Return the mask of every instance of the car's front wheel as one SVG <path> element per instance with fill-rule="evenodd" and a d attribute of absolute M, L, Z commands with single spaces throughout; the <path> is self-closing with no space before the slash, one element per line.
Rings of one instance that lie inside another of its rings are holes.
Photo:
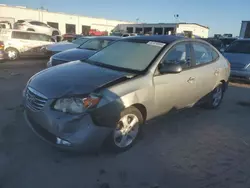
<path fill-rule="evenodd" d="M 133 107 L 129 107 L 122 112 L 120 118 L 115 129 L 112 134 L 111 138 L 110 138 L 112 149 L 117 152 L 121 152 L 125 151 L 130 148 L 131 148 L 138 138 L 139 135 L 141 131 L 141 126 L 143 123 L 143 117 L 141 113 L 137 108 Z"/>
<path fill-rule="evenodd" d="M 212 109 L 215 109 L 219 107 L 222 101 L 224 94 L 223 85 L 221 82 L 210 94 L 208 100 L 205 104 L 205 107 Z"/>

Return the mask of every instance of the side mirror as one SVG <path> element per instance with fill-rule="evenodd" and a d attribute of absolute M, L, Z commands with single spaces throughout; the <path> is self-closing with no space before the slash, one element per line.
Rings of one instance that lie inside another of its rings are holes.
<path fill-rule="evenodd" d="M 160 68 L 159 66 L 159 71 L 161 74 L 172 73 L 179 73 L 183 70 L 182 69 L 181 65 L 172 63 L 164 63 L 166 64 L 161 64 Z"/>

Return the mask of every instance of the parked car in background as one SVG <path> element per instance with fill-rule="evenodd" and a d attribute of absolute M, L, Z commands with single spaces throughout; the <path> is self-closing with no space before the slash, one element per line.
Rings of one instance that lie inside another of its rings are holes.
<path fill-rule="evenodd" d="M 5 29 L 1 29 L 0 32 L 0 40 L 4 42 L 5 51 L 9 60 L 15 60 L 19 58 L 21 56 L 44 56 L 44 46 L 45 46 L 52 43 L 51 36 L 42 33 L 38 33 L 26 31 L 14 30 Z"/>
<path fill-rule="evenodd" d="M 62 35 L 62 41 L 72 42 L 72 41 L 77 39 L 78 38 L 83 37 L 83 35 L 73 34 L 66 34 Z"/>
<path fill-rule="evenodd" d="M 225 50 L 224 55 L 227 58 L 231 65 L 231 78 L 234 79 L 246 81 L 250 82 L 250 39 L 240 39 L 235 41 Z"/>
<path fill-rule="evenodd" d="M 54 68 L 50 68 L 36 74 L 29 80 L 23 93 L 25 112 L 25 117 L 32 130 L 44 140 L 57 147 L 85 151 L 95 150 L 102 146 L 104 142 L 108 141 L 110 147 L 116 151 L 124 151 L 130 148 L 136 141 L 146 121 L 171 111 L 193 106 L 198 103 L 208 108 L 215 109 L 221 104 L 227 85 L 230 69 L 228 61 L 210 44 L 202 40 L 181 38 L 176 36 L 150 36 L 130 37 L 117 41 L 96 53 L 86 60 L 73 62 Z"/>
<path fill-rule="evenodd" d="M 0 29 L 12 29 L 12 26 L 10 22 L 8 21 L 0 21 Z"/>
<path fill-rule="evenodd" d="M 52 56 L 47 64 L 47 67 L 55 66 L 61 64 L 77 60 L 81 60 L 85 59 L 89 57 L 98 51 L 104 48 L 109 45 L 113 42 L 122 38 L 118 37 L 106 36 L 101 36 L 99 37 L 93 37 L 89 38 L 86 42 L 79 46 L 79 47 L 63 51 Z"/>
<path fill-rule="evenodd" d="M 238 39 L 236 38 L 220 38 L 220 39 L 225 47 L 226 48 L 233 42 Z"/>
<path fill-rule="evenodd" d="M 89 31 L 89 35 L 92 36 L 107 36 L 108 34 L 108 32 L 106 31 L 100 31 L 96 29 L 90 29 Z"/>
<path fill-rule="evenodd" d="M 220 39 L 212 38 L 205 38 L 204 40 L 208 42 L 213 45 L 216 49 L 222 52 L 225 50 L 225 47 L 223 43 Z"/>
<path fill-rule="evenodd" d="M 47 46 L 45 50 L 45 54 L 50 57 L 51 56 L 60 52 L 71 49 L 76 48 L 88 41 L 88 40 L 92 38 L 90 37 L 81 37 L 76 39 L 71 42 L 64 41 L 56 43 L 51 44 Z"/>
<path fill-rule="evenodd" d="M 42 33 L 52 36 L 56 35 L 60 35 L 61 34 L 59 30 L 50 26 L 49 25 L 39 21 L 33 20 L 23 19 L 25 20 L 18 20 L 18 21 L 14 23 L 14 27 L 13 28 L 18 30 L 31 31 L 35 32 Z"/>
<path fill-rule="evenodd" d="M 6 55 L 4 49 L 4 42 L 2 41 L 0 41 L 0 63 L 4 62 L 6 59 Z"/>

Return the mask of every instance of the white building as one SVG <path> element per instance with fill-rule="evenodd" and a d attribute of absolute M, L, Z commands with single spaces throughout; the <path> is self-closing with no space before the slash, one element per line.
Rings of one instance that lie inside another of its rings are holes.
<path fill-rule="evenodd" d="M 17 6 L 9 6 L 2 4 L 0 4 L 0 21 L 10 21 L 12 25 L 18 20 L 25 19 L 30 19 L 40 21 L 48 24 L 53 27 L 58 28 L 61 32 L 62 34 L 72 32 L 72 31 L 77 34 L 81 34 L 82 33 L 88 29 L 96 29 L 100 31 L 106 31 L 110 32 L 112 30 L 119 24 L 126 24 L 131 23 L 133 22 L 128 22 L 116 20 L 109 20 L 102 18 L 96 18 L 88 17 L 77 15 L 61 13 L 52 12 L 46 11 L 48 10 L 33 9 Z"/>
<path fill-rule="evenodd" d="M 114 29 L 116 30 L 125 31 L 129 33 L 143 33 L 145 34 L 150 32 L 150 33 L 162 35 L 163 33 L 164 35 L 181 33 L 186 34 L 190 34 L 204 38 L 206 38 L 208 37 L 209 29 L 208 27 L 198 24 L 194 23 L 161 23 L 157 24 L 139 23 L 137 24 L 120 24 Z"/>

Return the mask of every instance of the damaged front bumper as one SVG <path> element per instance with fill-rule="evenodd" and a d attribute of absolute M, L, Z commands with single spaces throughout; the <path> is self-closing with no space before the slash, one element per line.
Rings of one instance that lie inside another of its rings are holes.
<path fill-rule="evenodd" d="M 33 131 L 41 138 L 54 146 L 64 149 L 69 150 L 73 150 L 85 152 L 89 152 L 98 150 L 102 145 L 106 138 L 108 137 L 112 130 L 111 128 L 96 126 L 93 122 L 91 116 L 87 113 L 83 115 L 76 115 L 66 114 L 62 112 L 58 112 L 50 109 L 50 105 L 46 105 L 41 111 L 37 112 L 32 111 L 29 107 L 25 106 L 25 110 L 24 115 L 27 122 Z"/>

